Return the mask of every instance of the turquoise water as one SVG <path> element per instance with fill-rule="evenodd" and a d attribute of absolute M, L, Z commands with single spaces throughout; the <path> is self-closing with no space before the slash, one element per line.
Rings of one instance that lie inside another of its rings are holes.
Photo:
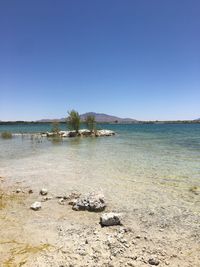
<path fill-rule="evenodd" d="M 0 138 L 0 176 L 7 176 L 9 181 L 21 182 L 32 187 L 38 188 L 45 186 L 55 192 L 64 191 L 69 191 L 74 189 L 88 192 L 92 189 L 101 189 L 105 192 L 107 196 L 112 196 L 113 203 L 116 204 L 118 198 L 123 199 L 121 204 L 124 209 L 132 209 L 132 203 L 137 200 L 143 208 L 145 205 L 155 205 L 155 203 L 173 203 L 174 199 L 178 199 L 190 203 L 191 197 L 189 190 L 192 186 L 200 186 L 200 124 L 150 124 L 116 125 L 102 124 L 98 128 L 110 129 L 116 131 L 116 136 L 111 137 L 89 138 L 67 138 L 58 143 L 46 138 L 37 138 L 29 136 L 16 136 L 10 140 L 4 140 Z M 51 124 L 27 125 L 19 125 L 10 126 L 0 126 L 1 131 L 8 130 L 14 132 L 43 132 L 51 129 Z M 61 128 L 66 129 L 65 124 Z"/>

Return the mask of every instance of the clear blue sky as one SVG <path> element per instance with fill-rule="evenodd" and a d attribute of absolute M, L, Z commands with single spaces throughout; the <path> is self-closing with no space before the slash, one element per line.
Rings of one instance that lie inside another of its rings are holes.
<path fill-rule="evenodd" d="M 65 117 L 69 109 L 75 108 L 81 113 L 89 111 L 100 112 L 143 120 L 191 119 L 200 118 L 200 0 L 195 0 L 120 0 L 21 0 L 0 0 L 0 120 L 31 120 L 43 118 L 56 118 Z"/>

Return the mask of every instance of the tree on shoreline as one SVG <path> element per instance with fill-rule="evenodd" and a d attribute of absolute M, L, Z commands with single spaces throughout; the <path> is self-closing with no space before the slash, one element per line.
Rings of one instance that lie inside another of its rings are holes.
<path fill-rule="evenodd" d="M 70 110 L 72 111 L 68 111 L 68 115 L 69 115 L 67 119 L 67 124 L 69 125 L 70 129 L 75 130 L 77 134 L 80 128 L 80 116 L 78 112 L 74 110 Z"/>
<path fill-rule="evenodd" d="M 87 116 L 85 121 L 87 126 L 90 131 L 94 131 L 96 127 L 96 125 L 95 116 L 93 115 L 89 115 Z"/>

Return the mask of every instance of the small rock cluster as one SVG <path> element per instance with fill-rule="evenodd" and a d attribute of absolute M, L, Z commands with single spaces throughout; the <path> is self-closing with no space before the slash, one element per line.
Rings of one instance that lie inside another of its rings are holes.
<path fill-rule="evenodd" d="M 77 192 L 73 192 L 68 196 L 58 196 L 55 198 L 59 198 L 58 203 L 61 205 L 65 205 L 66 201 L 70 205 L 72 205 L 72 209 L 76 211 L 84 211 L 86 210 L 92 212 L 99 212 L 103 211 L 106 207 L 106 204 L 105 199 L 103 194 L 99 192 L 92 192 L 82 196 L 78 193 Z M 101 226 L 105 226 L 122 225 L 121 220 L 121 214 L 117 213 L 109 212 L 111 213 L 105 213 L 100 216 L 100 222 Z M 40 210 L 42 206 L 41 202 L 37 201 L 30 206 L 30 210 L 31 209 L 35 211 Z M 48 191 L 48 190 L 44 188 L 40 190 L 40 195 L 45 196 L 47 196 L 41 201 L 47 201 L 52 199 L 52 197 L 47 197 Z M 33 192 L 32 189 L 31 192 Z"/>
<path fill-rule="evenodd" d="M 115 132 L 110 130 L 101 130 L 91 131 L 87 129 L 82 129 L 77 132 L 75 131 L 61 131 L 57 134 L 61 137 L 75 137 L 80 136 L 85 137 L 92 136 L 96 137 L 107 136 L 111 136 L 115 135 Z M 55 135 L 55 133 L 51 132 L 47 132 L 42 134 L 42 137 L 54 137 Z"/>
<path fill-rule="evenodd" d="M 105 196 L 101 193 L 97 193 L 94 192 L 87 194 L 78 198 L 74 203 L 72 206 L 72 209 L 78 211 L 82 210 L 86 210 L 95 212 L 99 212 L 104 210 L 106 206 L 105 200 L 104 197 Z"/>

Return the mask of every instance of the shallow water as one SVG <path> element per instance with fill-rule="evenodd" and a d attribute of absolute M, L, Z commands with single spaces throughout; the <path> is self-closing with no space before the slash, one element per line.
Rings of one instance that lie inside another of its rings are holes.
<path fill-rule="evenodd" d="M 21 182 L 33 188 L 40 188 L 44 186 L 53 192 L 57 193 L 68 192 L 75 189 L 84 192 L 95 190 L 103 190 L 115 207 L 119 199 L 121 203 L 121 209 L 134 209 L 132 204 L 136 201 L 141 202 L 141 206 L 162 203 L 166 203 L 178 198 L 190 203 L 189 189 L 193 186 L 200 187 L 200 125 L 195 124 L 165 125 L 103 125 L 100 127 L 115 130 L 118 134 L 112 137 L 90 138 L 67 138 L 58 143 L 46 138 L 35 138 L 28 136 L 16 136 L 9 140 L 4 140 L 0 138 L 0 176 L 8 177 L 8 181 L 13 182 Z M 37 126 L 29 128 L 26 124 L 27 132 L 34 132 L 46 130 Z"/>

